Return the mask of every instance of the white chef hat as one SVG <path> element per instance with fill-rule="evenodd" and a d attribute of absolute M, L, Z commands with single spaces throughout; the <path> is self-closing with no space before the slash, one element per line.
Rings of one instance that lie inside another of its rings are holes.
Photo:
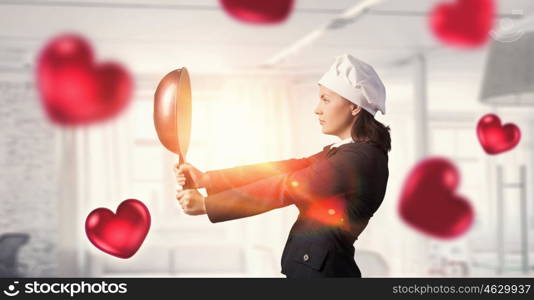
<path fill-rule="evenodd" d="M 386 94 L 384 85 L 375 71 L 372 66 L 348 54 L 344 54 L 340 56 L 337 56 L 334 63 L 331 67 L 321 78 L 318 83 L 333 91 L 355 104 L 360 106 L 374 116 L 378 110 L 385 115 L 385 102 Z"/>

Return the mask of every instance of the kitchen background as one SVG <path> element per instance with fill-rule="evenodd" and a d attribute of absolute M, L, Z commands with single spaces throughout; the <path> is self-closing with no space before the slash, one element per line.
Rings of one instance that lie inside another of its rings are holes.
<path fill-rule="evenodd" d="M 285 19 L 240 20 L 215 0 L 0 0 L 0 276 L 45 276 L 280 277 L 280 257 L 289 229 L 299 212 L 292 206 L 249 218 L 214 224 L 205 216 L 185 216 L 175 198 L 176 185 L 171 168 L 179 159 L 160 144 L 153 125 L 152 114 L 154 91 L 160 79 L 171 70 L 187 66 L 191 77 L 193 108 L 192 136 L 187 160 L 203 171 L 251 163 L 302 157 L 316 153 L 338 138 L 324 135 L 313 111 L 318 99 L 317 81 L 338 55 L 349 53 L 373 65 L 387 87 L 386 115 L 377 114 L 376 119 L 391 127 L 392 147 L 389 157 L 390 174 L 384 202 L 356 243 L 356 260 L 364 277 L 455 277 L 534 276 L 534 147 L 534 35 L 534 3 L 529 0 L 477 1 L 496 5 L 492 28 L 483 41 L 448 40 L 434 30 L 430 22 L 441 4 L 459 5 L 470 0 L 360 0 L 296 0 Z M 89 41 L 97 63 L 111 61 L 121 64 L 134 81 L 128 105 L 111 118 L 101 122 L 68 127 L 51 121 L 43 105 L 42 93 L 38 90 L 36 70 L 39 54 L 51 39 L 66 33 L 75 33 Z M 435 156 L 448 158 L 458 169 L 461 181 L 456 193 L 465 197 L 473 207 L 474 221 L 468 230 L 451 239 L 441 239 L 408 226 L 399 215 L 398 206 L 404 182 L 418 161 Z M 130 259 L 120 259 L 100 251 L 91 244 L 84 231 L 85 218 L 94 208 L 105 207 L 114 211 L 120 202 L 129 198 L 140 199 L 149 209 L 153 220 L 150 231 L 139 251 Z M 521 140 L 514 148 L 496 155 L 486 154 L 477 137 L 478 120 L 491 113 L 521 129 Z M 477 18 L 478 9 L 465 14 L 451 14 L 451 18 Z"/>

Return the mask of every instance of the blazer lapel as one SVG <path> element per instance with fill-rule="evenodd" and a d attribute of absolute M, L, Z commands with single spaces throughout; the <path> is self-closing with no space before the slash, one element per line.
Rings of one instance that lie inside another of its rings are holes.
<path fill-rule="evenodd" d="M 330 148 L 327 153 L 327 157 L 331 157 L 333 155 L 337 152 L 339 147 L 330 147 Z"/>

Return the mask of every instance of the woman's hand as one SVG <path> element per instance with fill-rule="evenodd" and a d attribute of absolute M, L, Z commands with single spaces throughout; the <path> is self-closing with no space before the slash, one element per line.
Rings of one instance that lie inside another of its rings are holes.
<path fill-rule="evenodd" d="M 187 189 L 185 190 L 177 190 L 177 195 L 176 197 L 180 204 L 184 212 L 189 215 L 199 215 L 206 214 L 205 201 L 205 197 L 201 194 L 195 189 Z"/>
<path fill-rule="evenodd" d="M 177 182 L 182 188 L 186 182 L 185 174 L 189 175 L 192 181 L 193 182 L 187 182 L 190 188 L 198 189 L 199 188 L 205 188 L 209 179 L 207 173 L 202 172 L 192 165 L 188 163 L 185 163 L 181 165 L 175 163 L 173 170 L 176 176 Z"/>

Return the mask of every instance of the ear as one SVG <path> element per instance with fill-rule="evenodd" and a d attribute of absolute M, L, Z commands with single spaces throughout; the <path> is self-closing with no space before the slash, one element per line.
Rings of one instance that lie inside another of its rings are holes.
<path fill-rule="evenodd" d="M 355 116 L 361 111 L 361 106 L 355 104 L 351 104 L 351 113 L 354 117 Z"/>

